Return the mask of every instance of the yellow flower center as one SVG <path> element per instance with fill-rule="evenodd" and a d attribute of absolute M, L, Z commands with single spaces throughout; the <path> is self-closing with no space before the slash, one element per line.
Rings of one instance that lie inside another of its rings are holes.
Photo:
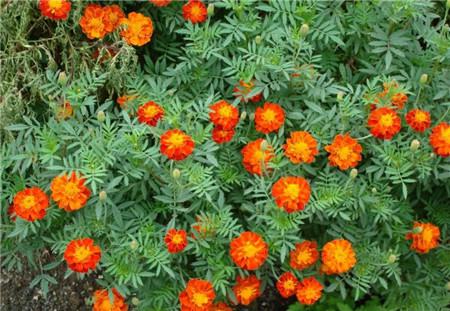
<path fill-rule="evenodd" d="M 393 119 L 391 115 L 390 114 L 386 114 L 382 116 L 381 116 L 380 120 L 380 124 L 384 127 L 389 127 L 393 125 Z"/>
<path fill-rule="evenodd" d="M 269 122 L 274 121 L 276 116 L 275 112 L 271 109 L 268 109 L 263 112 L 262 116 L 264 120 Z"/>
<path fill-rule="evenodd" d="M 201 8 L 197 5 L 193 5 L 191 8 L 190 12 L 192 16 L 197 17 L 199 17 L 201 14 Z"/>
<path fill-rule="evenodd" d="M 170 136 L 168 139 L 168 143 L 172 145 L 172 146 L 178 148 L 176 147 L 181 147 L 184 143 L 184 135 L 183 135 L 179 133 L 175 133 L 171 135 Z"/>
<path fill-rule="evenodd" d="M 227 118 L 231 117 L 232 113 L 232 111 L 231 107 L 227 106 L 222 106 L 219 110 L 219 114 L 224 117 Z"/>
<path fill-rule="evenodd" d="M 203 307 L 203 305 L 207 304 L 209 300 L 207 295 L 203 293 L 195 293 L 193 296 L 193 301 L 195 305 L 199 307 Z"/>
<path fill-rule="evenodd" d="M 182 235 L 177 233 L 177 234 L 174 235 L 172 239 L 172 242 L 175 244 L 180 244 L 182 243 L 184 239 L 183 239 Z"/>
<path fill-rule="evenodd" d="M 76 248 L 74 256 L 79 261 L 83 261 L 88 258 L 91 254 L 91 251 L 87 248 L 83 246 L 81 246 Z"/>
<path fill-rule="evenodd" d="M 336 247 L 334 251 L 334 255 L 335 261 L 340 262 L 345 262 L 347 258 L 347 254 L 346 250 L 340 247 Z"/>
<path fill-rule="evenodd" d="M 257 161 L 261 161 L 262 160 L 264 155 L 262 151 L 260 150 L 256 150 L 258 151 L 255 151 L 254 155 L 254 159 Z"/>
<path fill-rule="evenodd" d="M 73 197 L 77 195 L 80 191 L 80 190 L 77 184 L 73 182 L 68 182 L 65 186 L 64 191 L 65 195 L 69 197 Z"/>
<path fill-rule="evenodd" d="M 317 294 L 315 289 L 310 287 L 307 288 L 303 290 L 303 294 L 306 299 L 313 299 L 315 298 Z"/>
<path fill-rule="evenodd" d="M 447 128 L 445 129 L 441 132 L 442 139 L 445 141 L 446 144 L 450 144 L 450 128 Z"/>
<path fill-rule="evenodd" d="M 339 148 L 337 152 L 338 155 L 340 159 L 344 159 L 342 160 L 348 159 L 351 153 L 351 149 L 348 146 L 344 146 L 346 147 Z"/>
<path fill-rule="evenodd" d="M 144 111 L 145 117 L 148 118 L 152 118 L 158 113 L 158 109 L 156 107 L 152 106 L 148 106 Z"/>
<path fill-rule="evenodd" d="M 254 293 L 254 289 L 251 287 L 248 286 L 241 289 L 240 293 L 243 299 L 244 298 L 246 300 L 250 298 L 253 294 Z"/>
<path fill-rule="evenodd" d="M 311 255 L 309 251 L 302 251 L 297 253 L 296 259 L 298 263 L 308 263 L 310 261 L 311 257 Z"/>
<path fill-rule="evenodd" d="M 427 120 L 427 116 L 424 112 L 420 111 L 419 111 L 415 114 L 415 118 L 416 122 L 423 122 Z"/>
<path fill-rule="evenodd" d="M 293 280 L 290 279 L 285 282 L 284 283 L 284 288 L 287 290 L 294 290 L 295 288 L 295 284 Z"/>
<path fill-rule="evenodd" d="M 52 13 L 56 12 L 54 11 L 61 8 L 63 4 L 62 1 L 63 0 L 49 0 L 48 4 L 51 9 Z"/>
<path fill-rule="evenodd" d="M 253 257 L 258 253 L 259 249 L 259 248 L 248 242 L 247 242 L 245 246 L 243 248 L 244 255 L 247 257 Z"/>
<path fill-rule="evenodd" d="M 284 195 L 288 197 L 290 198 L 288 199 L 294 200 L 298 198 L 300 191 L 299 185 L 297 184 L 288 184 L 284 191 Z"/>
<path fill-rule="evenodd" d="M 293 143 L 291 146 L 292 151 L 297 154 L 305 154 L 309 153 L 309 146 L 304 142 L 295 142 L 297 143 Z"/>
<path fill-rule="evenodd" d="M 426 242 L 428 243 L 432 241 L 433 235 L 431 230 L 423 230 L 422 235 L 422 239 Z"/>
<path fill-rule="evenodd" d="M 25 209 L 29 209 L 35 206 L 37 202 L 36 201 L 34 196 L 30 195 L 28 196 L 26 196 L 23 200 L 22 205 Z"/>

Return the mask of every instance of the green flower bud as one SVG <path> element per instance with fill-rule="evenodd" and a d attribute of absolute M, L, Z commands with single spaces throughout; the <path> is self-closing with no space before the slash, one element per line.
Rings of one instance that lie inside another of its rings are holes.
<path fill-rule="evenodd" d="M 374 186 L 371 191 L 372 191 L 373 194 L 376 194 L 378 192 L 376 188 Z"/>
<path fill-rule="evenodd" d="M 255 42 L 257 45 L 261 44 L 262 40 L 262 37 L 258 35 L 258 36 L 255 37 Z"/>
<path fill-rule="evenodd" d="M 267 141 L 265 140 L 263 140 L 260 145 L 261 150 L 263 151 L 267 150 L 268 146 L 269 146 Z"/>
<path fill-rule="evenodd" d="M 450 282 L 447 282 L 446 287 L 447 290 L 450 291 Z"/>
<path fill-rule="evenodd" d="M 172 176 L 174 179 L 178 179 L 180 177 L 181 173 L 179 169 L 175 168 L 172 172 Z"/>
<path fill-rule="evenodd" d="M 101 191 L 99 194 L 99 199 L 101 202 L 105 202 L 107 198 L 107 193 L 105 191 Z"/>
<path fill-rule="evenodd" d="M 344 96 L 344 93 L 341 91 L 340 90 L 337 94 L 336 98 L 339 102 L 343 100 Z"/>
<path fill-rule="evenodd" d="M 428 75 L 426 74 L 422 74 L 420 78 L 420 83 L 422 84 L 426 84 L 428 80 Z"/>
<path fill-rule="evenodd" d="M 63 71 L 61 71 L 58 77 L 58 82 L 61 86 L 65 86 L 67 82 L 67 76 L 65 72 Z"/>
<path fill-rule="evenodd" d="M 207 8 L 207 12 L 208 16 L 212 16 L 214 13 L 214 4 L 212 3 L 210 3 Z"/>
<path fill-rule="evenodd" d="M 133 297 L 131 300 L 131 303 L 135 306 L 139 305 L 140 302 L 138 298 L 137 297 Z"/>
<path fill-rule="evenodd" d="M 350 176 L 353 180 L 354 179 L 356 178 L 358 174 L 358 170 L 355 168 L 353 168 L 350 172 Z"/>
<path fill-rule="evenodd" d="M 412 141 L 410 145 L 410 150 L 413 151 L 417 151 L 419 149 L 420 145 L 420 141 L 416 139 L 412 140 Z"/>
<path fill-rule="evenodd" d="M 388 263 L 392 263 L 391 264 L 396 262 L 397 260 L 397 256 L 395 254 L 391 254 L 388 258 Z"/>
<path fill-rule="evenodd" d="M 309 25 L 307 24 L 302 24 L 300 30 L 300 34 L 302 37 L 306 37 L 309 31 Z"/>
<path fill-rule="evenodd" d="M 134 240 L 130 243 L 130 247 L 132 250 L 136 250 L 138 247 L 139 246 L 137 241 L 135 240 Z"/>
<path fill-rule="evenodd" d="M 246 119 L 247 115 L 246 111 L 243 111 L 240 116 L 240 120 L 242 121 Z"/>
<path fill-rule="evenodd" d="M 450 0 L 447 0 L 446 5 L 447 8 L 450 8 Z"/>
<path fill-rule="evenodd" d="M 249 117 L 249 118 L 252 122 L 255 118 L 255 114 L 253 113 L 251 113 Z"/>
<path fill-rule="evenodd" d="M 97 114 L 97 120 L 100 122 L 104 122 L 106 118 L 106 116 L 104 112 L 103 111 L 99 111 Z"/>

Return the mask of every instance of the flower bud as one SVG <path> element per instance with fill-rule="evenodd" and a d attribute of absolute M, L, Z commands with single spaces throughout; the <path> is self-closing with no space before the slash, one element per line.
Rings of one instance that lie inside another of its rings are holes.
<path fill-rule="evenodd" d="M 249 115 L 249 118 L 252 122 L 255 118 L 255 115 L 256 114 L 252 113 Z"/>
<path fill-rule="evenodd" d="M 262 37 L 258 35 L 258 36 L 255 37 L 255 42 L 257 45 L 261 44 L 262 40 Z"/>
<path fill-rule="evenodd" d="M 265 140 L 263 140 L 260 145 L 261 150 L 263 151 L 267 150 L 268 146 L 269 146 L 267 141 Z"/>
<path fill-rule="evenodd" d="M 420 141 L 416 139 L 412 140 L 412 141 L 410 145 L 410 149 L 411 151 L 415 151 L 419 149 L 420 145 Z"/>
<path fill-rule="evenodd" d="M 131 300 L 131 303 L 135 306 L 139 305 L 140 302 L 138 298 L 137 297 L 133 297 Z"/>
<path fill-rule="evenodd" d="M 62 70 L 59 74 L 58 78 L 58 82 L 61 86 L 65 86 L 67 82 L 67 76 L 65 72 L 63 71 Z"/>
<path fill-rule="evenodd" d="M 101 191 L 99 194 L 99 199 L 101 202 L 105 202 L 107 198 L 107 193 L 105 191 Z"/>
<path fill-rule="evenodd" d="M 422 74 L 420 78 L 420 83 L 422 84 L 426 84 L 428 80 L 428 75 L 426 74 Z"/>
<path fill-rule="evenodd" d="M 435 155 L 432 151 L 430 154 L 430 158 L 434 158 L 435 156 Z"/>
<path fill-rule="evenodd" d="M 208 16 L 212 16 L 214 13 L 214 4 L 212 3 L 210 3 L 207 8 L 207 12 Z"/>
<path fill-rule="evenodd" d="M 358 170 L 355 168 L 353 168 L 350 172 L 350 176 L 353 180 L 354 179 L 356 178 L 358 174 Z"/>
<path fill-rule="evenodd" d="M 395 254 L 391 254 L 388 258 L 388 263 L 389 263 L 391 264 L 396 262 L 397 260 L 397 256 Z"/>
<path fill-rule="evenodd" d="M 243 121 L 246 119 L 247 115 L 246 111 L 243 111 L 240 116 L 240 120 Z"/>
<path fill-rule="evenodd" d="M 300 34 L 302 37 L 306 37 L 309 31 L 309 25 L 307 24 L 302 24 L 300 30 Z"/>
<path fill-rule="evenodd" d="M 447 8 L 450 8 L 450 0 L 447 0 L 446 5 Z"/>
<path fill-rule="evenodd" d="M 138 246 L 138 242 L 135 240 L 134 240 L 130 243 L 130 247 L 132 250 L 136 250 Z"/>
<path fill-rule="evenodd" d="M 179 169 L 175 168 L 172 172 L 172 176 L 174 179 L 178 179 L 180 177 L 181 173 Z"/>
<path fill-rule="evenodd" d="M 97 120 L 100 122 L 104 122 L 106 118 L 106 116 L 104 112 L 103 111 L 99 111 L 97 114 Z"/>
<path fill-rule="evenodd" d="M 450 291 L 450 282 L 447 282 L 446 287 L 447 290 Z"/>
<path fill-rule="evenodd" d="M 339 102 L 343 100 L 344 96 L 344 93 L 341 91 L 340 90 L 337 94 L 336 99 L 337 97 L 337 101 L 339 101 Z"/>
<path fill-rule="evenodd" d="M 371 190 L 373 194 L 376 194 L 378 192 L 376 188 L 374 186 Z"/>

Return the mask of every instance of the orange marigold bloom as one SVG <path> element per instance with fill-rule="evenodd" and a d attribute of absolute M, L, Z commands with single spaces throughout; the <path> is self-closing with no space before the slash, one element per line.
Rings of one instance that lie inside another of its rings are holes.
<path fill-rule="evenodd" d="M 295 249 L 290 252 L 290 265 L 293 269 L 302 270 L 310 267 L 316 263 L 319 257 L 319 253 L 317 247 L 317 242 L 306 240 L 300 243 L 296 243 Z"/>
<path fill-rule="evenodd" d="M 85 273 L 90 270 L 94 270 L 100 260 L 101 256 L 101 249 L 96 245 L 95 245 L 93 240 L 89 238 L 83 238 L 81 239 L 73 240 L 69 242 L 64 253 L 64 257 L 70 269 L 76 272 Z"/>
<path fill-rule="evenodd" d="M 311 191 L 310 186 L 307 180 L 301 177 L 281 177 L 278 181 L 273 184 L 272 189 L 272 194 L 278 207 L 283 208 L 286 212 L 290 213 L 300 211 L 304 209 L 309 200 Z"/>
<path fill-rule="evenodd" d="M 112 32 L 120 25 L 121 19 L 125 17 L 125 15 L 121 8 L 117 5 L 111 5 L 103 7 L 105 19 L 104 17 L 104 20 L 105 26 L 107 33 Z"/>
<path fill-rule="evenodd" d="M 216 143 L 221 144 L 231 141 L 235 133 L 235 131 L 234 129 L 226 130 L 219 126 L 215 126 L 213 130 L 212 131 L 212 138 Z"/>
<path fill-rule="evenodd" d="M 419 132 L 423 132 L 430 127 L 431 123 L 431 119 L 430 114 L 429 112 L 418 109 L 413 109 L 406 114 L 406 121 L 409 126 L 415 131 Z"/>
<path fill-rule="evenodd" d="M 258 107 L 255 112 L 255 126 L 256 130 L 262 133 L 267 134 L 271 132 L 277 131 L 284 124 L 285 118 L 285 114 L 283 110 L 280 105 L 274 103 L 266 102 L 262 107 Z"/>
<path fill-rule="evenodd" d="M 446 157 L 450 156 L 450 124 L 446 122 L 442 122 L 435 126 L 432 130 L 430 137 L 430 143 L 433 148 L 434 152 L 439 156 Z"/>
<path fill-rule="evenodd" d="M 105 11 L 101 5 L 94 4 L 87 5 L 79 22 L 83 32 L 90 39 L 100 39 L 104 37 L 107 33 L 107 27 L 105 22 L 106 18 Z"/>
<path fill-rule="evenodd" d="M 283 145 L 283 149 L 285 150 L 285 155 L 289 158 L 291 162 L 296 164 L 305 163 L 312 163 L 315 157 L 318 153 L 317 142 L 312 135 L 305 131 L 295 131 L 290 134 L 290 138 L 286 139 L 286 144 Z"/>
<path fill-rule="evenodd" d="M 178 129 L 174 129 L 166 131 L 161 137 L 160 140 L 160 152 L 166 156 L 170 159 L 180 161 L 178 160 L 183 160 L 189 156 L 194 151 L 195 144 L 192 138 L 184 132 Z"/>
<path fill-rule="evenodd" d="M 138 108 L 137 114 L 138 120 L 140 123 L 144 123 L 150 126 L 156 126 L 159 120 L 163 118 L 164 114 L 164 109 L 159 105 L 153 101 L 148 101 L 148 102 L 142 105 Z"/>
<path fill-rule="evenodd" d="M 121 108 L 127 108 L 127 102 L 131 101 L 137 98 L 139 96 L 135 95 L 125 95 L 118 97 L 116 101 L 118 101 L 117 102 Z"/>
<path fill-rule="evenodd" d="M 171 0 L 149 0 L 149 2 L 150 2 L 156 6 L 159 7 L 164 7 L 168 5 L 173 1 Z"/>
<path fill-rule="evenodd" d="M 243 305 L 248 305 L 254 301 L 254 300 L 260 296 L 260 289 L 261 283 L 259 279 L 254 275 L 249 276 L 244 278 L 237 276 L 236 283 L 234 287 L 233 286 L 233 291 L 238 302 Z"/>
<path fill-rule="evenodd" d="M 206 21 L 207 17 L 207 9 L 205 5 L 202 1 L 196 0 L 189 0 L 188 3 L 184 4 L 182 8 L 183 16 L 185 20 L 189 21 L 194 24 L 196 23 L 200 23 Z"/>
<path fill-rule="evenodd" d="M 412 240 L 412 245 L 411 243 L 410 249 L 422 254 L 428 253 L 430 250 L 435 248 L 439 246 L 440 230 L 438 227 L 430 223 L 414 222 L 413 231 L 407 234 L 406 237 L 407 240 Z"/>
<path fill-rule="evenodd" d="M 312 305 L 320 299 L 322 294 L 323 286 L 315 277 L 311 276 L 300 281 L 297 287 L 296 294 L 298 300 L 301 304 L 308 305 Z"/>
<path fill-rule="evenodd" d="M 153 25 L 151 18 L 147 17 L 140 13 L 132 12 L 128 14 L 128 18 L 122 19 L 121 22 L 126 28 L 119 33 L 125 41 L 130 45 L 141 46 L 151 41 L 151 38 L 154 30 Z"/>
<path fill-rule="evenodd" d="M 400 131 L 401 127 L 401 122 L 400 118 L 395 111 L 391 109 L 386 107 L 374 109 L 369 115 L 368 120 L 368 124 L 371 133 L 374 137 L 389 140 Z"/>
<path fill-rule="evenodd" d="M 49 200 L 47 196 L 40 188 L 36 187 L 28 188 L 18 192 L 14 197 L 12 206 L 11 211 L 24 220 L 32 222 L 33 221 L 42 219 L 46 214 L 46 210 L 49 206 Z"/>
<path fill-rule="evenodd" d="M 186 231 L 182 229 L 178 230 L 171 228 L 173 229 L 169 229 L 164 239 L 165 244 L 166 243 L 168 251 L 173 254 L 174 253 L 178 253 L 184 250 L 188 243 Z"/>
<path fill-rule="evenodd" d="M 185 290 L 180 293 L 179 298 L 181 306 L 181 311 L 208 311 L 212 308 L 215 297 L 215 293 L 211 283 L 205 280 L 197 279 L 190 279 L 187 284 Z"/>
<path fill-rule="evenodd" d="M 321 271 L 329 275 L 334 274 L 339 274 L 347 272 L 351 270 L 355 265 L 357 261 L 355 253 L 350 242 L 344 239 L 335 239 L 325 244 L 322 250 L 322 264 Z"/>
<path fill-rule="evenodd" d="M 210 111 L 209 115 L 211 121 L 214 125 L 219 126 L 223 129 L 228 130 L 235 128 L 239 120 L 239 113 L 238 109 L 224 100 L 221 100 L 210 106 Z"/>
<path fill-rule="evenodd" d="M 232 240 L 230 244 L 230 255 L 234 263 L 238 266 L 243 269 L 251 270 L 255 270 L 259 268 L 264 263 L 268 256 L 268 245 L 258 233 L 247 231 L 240 234 L 240 236 Z"/>
<path fill-rule="evenodd" d="M 79 179 L 73 171 L 70 177 L 65 174 L 58 176 L 53 179 L 50 187 L 52 192 L 52 199 L 57 203 L 58 207 L 63 209 L 69 212 L 78 210 L 84 206 L 89 198 L 91 193 L 89 189 L 85 185 L 85 179 L 80 177 Z"/>
<path fill-rule="evenodd" d="M 71 2 L 66 0 L 40 0 L 39 3 L 39 7 L 42 15 L 55 20 L 63 20 L 67 19 L 68 16 L 71 9 Z"/>
<path fill-rule="evenodd" d="M 242 80 L 240 80 L 238 85 L 234 86 L 233 92 L 236 98 L 240 98 L 240 102 L 245 102 L 250 101 L 255 103 L 261 101 L 263 94 L 259 93 L 249 98 L 248 97 L 254 87 L 254 82 L 250 80 L 249 84 Z"/>
<path fill-rule="evenodd" d="M 70 118 L 73 114 L 73 109 L 70 103 L 69 102 L 65 102 L 64 104 L 59 105 L 56 109 L 56 119 L 59 120 L 64 120 Z"/>
<path fill-rule="evenodd" d="M 222 302 L 217 302 L 219 303 L 214 304 L 211 310 L 209 311 L 233 311 L 231 307 L 229 307 L 226 303 Z"/>
<path fill-rule="evenodd" d="M 276 284 L 276 286 L 279 292 L 283 298 L 288 298 L 292 296 L 296 293 L 296 288 L 298 284 L 298 279 L 290 272 L 286 272 L 281 275 Z"/>
<path fill-rule="evenodd" d="M 391 103 L 398 109 L 402 109 L 407 101 L 408 100 L 408 96 L 404 93 L 400 92 L 395 94 L 391 97 Z"/>
<path fill-rule="evenodd" d="M 245 168 L 249 173 L 253 174 L 262 175 L 263 171 L 269 170 L 268 165 L 269 162 L 274 156 L 273 150 L 271 146 L 267 146 L 267 148 L 263 151 L 261 147 L 262 142 L 266 140 L 263 139 L 259 139 L 248 143 L 241 151 L 243 158 L 243 164 Z"/>
<path fill-rule="evenodd" d="M 95 291 L 93 299 L 93 311 L 128 311 L 128 306 L 125 302 L 124 297 L 114 288 L 112 289 L 113 295 L 113 301 L 112 303 L 109 297 L 108 290 L 104 289 Z"/>
<path fill-rule="evenodd" d="M 335 136 L 335 137 L 331 145 L 326 146 L 325 149 L 330 154 L 328 157 L 330 166 L 338 166 L 340 170 L 345 170 L 349 168 L 355 168 L 362 159 L 361 153 L 362 151 L 362 146 L 354 139 L 348 134 L 343 135 L 339 134 Z"/>

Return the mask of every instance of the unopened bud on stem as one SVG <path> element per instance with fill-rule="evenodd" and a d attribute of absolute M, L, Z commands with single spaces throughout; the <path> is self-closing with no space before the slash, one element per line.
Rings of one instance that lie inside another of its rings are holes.
<path fill-rule="evenodd" d="M 388 259 L 388 263 L 392 263 L 391 264 L 396 262 L 397 260 L 397 256 L 395 254 L 391 254 Z"/>
<path fill-rule="evenodd" d="M 255 37 L 255 43 L 259 45 L 259 43 L 260 45 L 262 41 L 262 37 L 258 35 L 258 36 Z"/>
<path fill-rule="evenodd" d="M 355 168 L 353 168 L 350 172 L 350 176 L 353 180 L 354 179 L 356 178 L 358 174 L 358 170 Z"/>
<path fill-rule="evenodd" d="M 107 198 L 107 193 L 105 191 L 101 191 L 99 194 L 99 199 L 101 202 L 105 202 Z"/>
<path fill-rule="evenodd" d="M 428 75 L 426 74 L 422 74 L 420 78 L 420 83 L 422 84 L 426 84 L 428 80 Z"/>
<path fill-rule="evenodd" d="M 174 179 L 178 179 L 180 177 L 181 173 L 179 169 L 175 168 L 172 172 L 172 176 Z"/>
<path fill-rule="evenodd" d="M 410 147 L 411 152 L 412 151 L 415 151 L 419 149 L 420 145 L 420 141 L 416 139 L 412 140 Z"/>
<path fill-rule="evenodd" d="M 100 122 L 104 122 L 106 118 L 106 116 L 104 112 L 102 111 L 98 111 L 97 116 L 97 120 Z"/>
<path fill-rule="evenodd" d="M 214 13 L 214 8 L 215 8 L 213 3 L 210 3 L 207 8 L 207 12 L 208 16 L 212 16 Z"/>
<path fill-rule="evenodd" d="M 306 37 L 309 31 L 309 25 L 307 24 L 302 24 L 300 30 L 300 34 L 302 37 Z"/>
<path fill-rule="evenodd" d="M 240 120 L 242 121 L 246 119 L 247 115 L 246 111 L 243 111 L 240 116 Z"/>

